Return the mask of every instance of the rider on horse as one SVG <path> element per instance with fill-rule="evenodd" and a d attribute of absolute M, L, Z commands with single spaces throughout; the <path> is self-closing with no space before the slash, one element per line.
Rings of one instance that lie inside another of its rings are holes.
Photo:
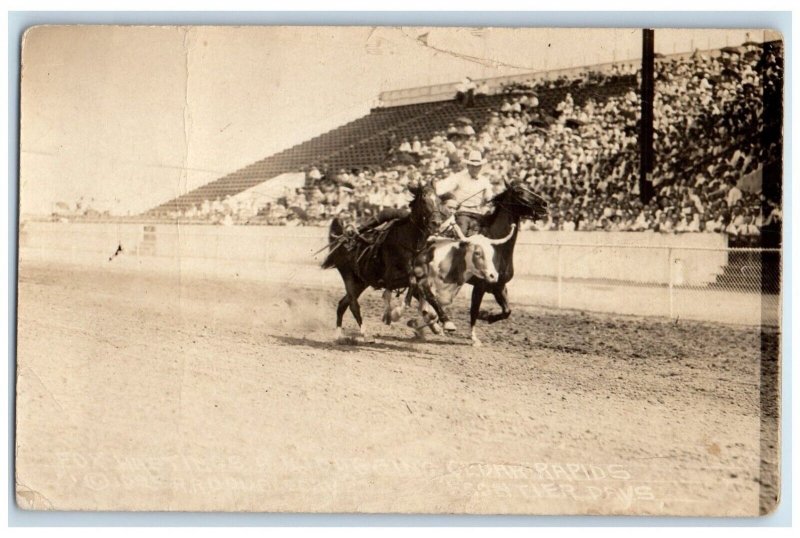
<path fill-rule="evenodd" d="M 347 222 L 350 226 L 345 228 L 349 231 L 356 232 L 361 232 L 379 227 L 383 224 L 390 221 L 407 217 L 411 213 L 408 207 L 393 208 L 395 207 L 384 207 L 365 222 L 359 226 L 349 212 L 344 213 L 348 218 Z M 455 197 L 450 192 L 439 196 L 442 204 L 442 218 L 445 220 L 439 230 L 443 232 L 452 226 L 453 219 L 449 218 L 455 211 L 454 207 L 458 204 L 453 201 Z M 415 180 L 409 184 L 409 191 L 419 187 L 419 182 Z"/>
<path fill-rule="evenodd" d="M 493 186 L 489 179 L 480 173 L 486 161 L 479 151 L 471 151 L 466 162 L 466 169 L 451 175 L 435 183 L 436 193 L 441 197 L 448 194 L 452 195 L 457 206 L 455 221 L 466 236 L 472 235 L 480 231 L 480 221 L 488 208 L 488 203 L 493 195 Z"/>

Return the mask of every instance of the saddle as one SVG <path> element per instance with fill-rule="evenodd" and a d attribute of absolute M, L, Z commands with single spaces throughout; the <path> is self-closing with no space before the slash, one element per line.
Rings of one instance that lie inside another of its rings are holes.
<path fill-rule="evenodd" d="M 378 247 L 383 243 L 393 223 L 400 219 L 394 217 L 393 219 L 377 222 L 374 221 L 358 226 L 354 223 L 349 223 L 345 225 L 341 235 L 337 237 L 332 245 L 332 250 L 339 248 L 343 248 L 348 251 L 357 253 L 356 263 L 359 264 L 365 257 L 368 259 L 373 256 Z"/>
<path fill-rule="evenodd" d="M 360 247 L 364 247 L 369 250 L 374 250 L 376 246 L 382 243 L 393 223 L 409 216 L 409 211 L 401 209 L 386 208 L 377 215 L 371 218 L 366 222 L 359 225 L 353 224 L 346 226 L 343 235 L 346 239 L 346 248 L 351 251 Z M 359 259 L 365 255 L 366 251 L 360 253 Z"/>

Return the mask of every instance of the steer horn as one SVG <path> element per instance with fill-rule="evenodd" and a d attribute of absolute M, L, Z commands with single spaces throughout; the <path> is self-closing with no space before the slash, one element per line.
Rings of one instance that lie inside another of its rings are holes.
<path fill-rule="evenodd" d="M 435 235 L 430 235 L 427 240 L 428 242 L 443 241 L 452 241 L 452 238 L 443 236 Z"/>
<path fill-rule="evenodd" d="M 512 224 L 511 229 L 507 236 L 503 238 L 494 239 L 490 239 L 489 241 L 491 245 L 498 245 L 506 242 L 512 237 L 514 233 L 516 228 L 516 224 Z"/>

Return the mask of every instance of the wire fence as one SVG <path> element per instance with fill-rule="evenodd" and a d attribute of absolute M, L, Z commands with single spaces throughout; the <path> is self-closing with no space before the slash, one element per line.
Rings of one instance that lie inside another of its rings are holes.
<path fill-rule="evenodd" d="M 689 317 L 698 310 L 706 309 L 716 313 L 717 319 L 733 318 L 764 325 L 778 325 L 781 283 L 781 249 L 731 248 L 719 253 L 719 260 L 701 269 L 708 272 L 706 278 L 699 281 L 686 279 L 687 259 L 691 260 L 696 250 L 679 248 L 670 250 L 671 277 L 669 282 L 670 318 Z"/>
<path fill-rule="evenodd" d="M 517 302 L 558 308 L 610 312 L 632 315 L 641 315 L 755 325 L 778 325 L 780 316 L 781 262 L 781 249 L 751 248 L 664 247 L 646 245 L 626 245 L 551 243 L 539 243 L 528 246 L 537 249 L 534 258 L 541 261 L 519 271 L 510 285 Z"/>

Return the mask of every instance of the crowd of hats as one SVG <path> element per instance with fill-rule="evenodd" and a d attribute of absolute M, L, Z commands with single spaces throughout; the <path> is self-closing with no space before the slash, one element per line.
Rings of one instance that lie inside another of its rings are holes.
<path fill-rule="evenodd" d="M 764 143 L 763 91 L 781 87 L 782 63 L 776 50 L 764 54 L 733 50 L 721 55 L 701 55 L 669 59 L 657 62 L 654 116 L 656 165 L 652 175 L 655 195 L 648 204 L 642 204 L 639 189 L 638 124 L 642 105 L 635 91 L 600 102 L 590 100 L 578 107 L 568 95 L 558 107 L 558 118 L 544 129 L 532 122 L 530 111 L 515 106 L 511 116 L 494 119 L 482 134 L 489 140 L 489 158 L 507 177 L 524 179 L 552 203 L 549 219 L 532 224 L 536 229 L 684 232 L 725 232 L 747 242 L 757 242 L 762 226 L 781 220 L 779 199 L 764 199 L 760 181 L 765 167 L 778 158 L 779 148 L 775 140 Z"/>
<path fill-rule="evenodd" d="M 642 203 L 639 191 L 638 125 L 641 107 L 638 94 L 632 89 L 625 94 L 577 104 L 569 93 L 556 108 L 555 115 L 539 113 L 536 93 L 539 86 L 516 83 L 501 106 L 493 112 L 488 123 L 476 132 L 469 118 L 461 118 L 425 141 L 417 137 L 400 140 L 388 153 L 384 167 L 322 172 L 313 167 L 307 171 L 307 186 L 302 189 L 287 189 L 282 197 L 258 208 L 224 210 L 225 201 L 207 204 L 216 221 L 303 225 L 325 225 L 333 216 L 343 214 L 365 218 L 385 207 L 400 207 L 409 203 L 408 184 L 444 177 L 470 164 L 480 165 L 499 193 L 506 181 L 524 181 L 551 203 L 550 217 L 527 225 L 540 230 L 584 230 L 682 232 L 720 232 L 756 242 L 762 226 L 781 220 L 779 200 L 765 200 L 760 185 L 763 169 L 779 156 L 776 142 L 764 143 L 763 92 L 782 87 L 782 61 L 780 48 L 764 52 L 743 47 L 720 54 L 703 54 L 663 59 L 657 62 L 654 118 L 656 163 L 652 174 L 655 196 L 646 204 Z M 612 71 L 607 74 L 592 72 L 593 83 L 620 73 Z"/>

